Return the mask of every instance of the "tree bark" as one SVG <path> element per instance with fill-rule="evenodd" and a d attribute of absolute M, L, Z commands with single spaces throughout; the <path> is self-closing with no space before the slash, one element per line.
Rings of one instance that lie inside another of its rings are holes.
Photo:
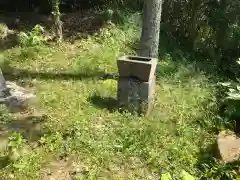
<path fill-rule="evenodd" d="M 3 75 L 1 68 L 0 70 L 0 98 L 1 100 L 6 97 L 10 95 L 9 89 L 7 88 L 5 79 Z"/>
<path fill-rule="evenodd" d="M 53 20 L 54 18 L 54 25 L 56 36 L 57 34 L 58 41 L 62 41 L 63 38 L 62 25 L 63 24 L 61 20 L 60 19 L 60 15 L 54 15 Z"/>
<path fill-rule="evenodd" d="M 140 42 L 140 50 L 139 55 L 141 56 L 158 58 L 160 31 L 161 16 L 162 8 L 162 0 L 145 0 L 144 3 L 143 15 L 143 19 L 142 32 Z"/>
<path fill-rule="evenodd" d="M 59 0 L 52 0 L 53 17 L 53 21 L 54 21 L 53 25 L 55 30 L 56 36 L 57 34 L 58 41 L 62 41 L 63 37 L 62 26 L 63 24 L 60 17 L 61 17 L 61 14 L 59 8 Z"/>

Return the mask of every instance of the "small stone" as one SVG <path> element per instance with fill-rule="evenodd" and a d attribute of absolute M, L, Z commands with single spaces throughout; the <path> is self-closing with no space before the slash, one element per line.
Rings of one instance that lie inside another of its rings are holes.
<path fill-rule="evenodd" d="M 9 177 L 10 179 L 14 179 L 14 175 L 13 174 L 9 174 Z"/>
<path fill-rule="evenodd" d="M 217 139 L 218 149 L 220 155 L 222 159 L 225 163 L 228 163 L 236 161 L 240 159 L 240 138 L 239 138 L 235 135 L 236 134 L 232 132 L 230 133 L 225 132 L 227 131 L 224 131 L 220 132 Z"/>
<path fill-rule="evenodd" d="M 49 169 L 48 168 L 47 175 L 49 176 L 53 175 L 52 174 L 51 170 Z"/>
<path fill-rule="evenodd" d="M 69 159 L 69 157 L 65 157 L 64 161 L 67 162 Z"/>
<path fill-rule="evenodd" d="M 75 171 L 76 174 L 81 172 L 81 169 L 80 168 L 76 168 Z"/>

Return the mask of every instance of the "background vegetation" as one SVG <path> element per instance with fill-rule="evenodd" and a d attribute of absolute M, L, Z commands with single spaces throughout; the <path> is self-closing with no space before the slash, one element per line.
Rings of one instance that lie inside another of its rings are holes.
<path fill-rule="evenodd" d="M 240 172 L 238 163 L 226 164 L 215 158 L 214 146 L 218 132 L 226 128 L 234 131 L 238 129 L 239 109 L 239 84 L 237 79 L 239 75 L 239 67 L 236 61 L 240 56 L 240 2 L 236 0 L 194 0 L 190 1 L 178 0 L 165 0 L 163 6 L 158 68 L 157 99 L 152 115 L 148 118 L 135 116 L 126 112 L 122 113 L 115 109 L 116 83 L 116 58 L 123 54 L 135 54 L 138 49 L 138 43 L 140 36 L 140 19 L 142 4 L 141 0 L 128 0 L 110 1 L 104 0 L 82 1 L 60 1 L 61 20 L 63 21 L 63 42 L 59 44 L 52 41 L 50 34 L 52 21 L 48 19 L 53 8 L 50 1 L 26 1 L 2 0 L 0 4 L 1 10 L 0 20 L 2 25 L 1 63 L 1 67 L 7 79 L 15 81 L 22 85 L 32 89 L 37 93 L 39 108 L 46 112 L 45 120 L 40 119 L 22 120 L 16 115 L 8 113 L 5 107 L 1 107 L 1 138 L 4 143 L 7 137 L 7 148 L 1 151 L 0 170 L 1 177 L 16 179 L 44 179 L 73 176 L 80 179 L 159 179 L 163 173 L 169 172 L 174 178 L 179 179 L 183 170 L 199 179 L 238 179 Z M 113 13 L 111 24 L 107 23 L 110 9 Z M 217 84 L 226 81 L 230 82 L 223 87 Z M 6 24 L 9 29 L 6 36 Z M 62 168 L 62 174 L 57 173 Z"/>

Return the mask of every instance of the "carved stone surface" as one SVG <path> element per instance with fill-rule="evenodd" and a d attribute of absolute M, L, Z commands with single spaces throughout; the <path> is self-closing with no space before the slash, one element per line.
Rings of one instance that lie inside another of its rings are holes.
<path fill-rule="evenodd" d="M 122 77 L 128 78 L 131 77 L 135 77 L 142 81 L 149 81 L 152 76 L 154 76 L 156 69 L 157 63 L 157 59 L 153 58 L 142 57 L 134 56 L 124 56 L 120 58 L 119 58 L 117 62 L 119 72 L 119 76 Z"/>

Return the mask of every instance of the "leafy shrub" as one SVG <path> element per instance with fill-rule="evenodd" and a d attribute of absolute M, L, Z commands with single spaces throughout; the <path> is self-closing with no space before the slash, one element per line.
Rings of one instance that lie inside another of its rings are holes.
<path fill-rule="evenodd" d="M 8 31 L 8 28 L 6 24 L 0 23 L 0 39 L 4 39 L 7 35 Z"/>
<path fill-rule="evenodd" d="M 23 145 L 26 141 L 20 133 L 16 132 L 15 132 L 9 137 L 9 141 L 8 146 L 10 151 L 15 151 L 20 148 L 22 148 Z"/>
<path fill-rule="evenodd" d="M 228 116 L 236 117 L 240 117 L 240 79 L 237 79 L 237 82 L 228 82 L 220 83 L 221 85 L 227 89 L 225 99 L 225 103 L 227 107 L 226 110 Z M 240 64 L 240 61 L 239 61 L 238 60 L 238 64 Z M 239 59 L 240 60 L 240 57 Z"/>
<path fill-rule="evenodd" d="M 37 25 L 32 29 L 33 30 L 27 33 L 23 32 L 20 32 L 19 37 L 20 41 L 20 45 L 23 47 L 35 46 L 43 44 L 46 41 L 43 35 L 44 33 L 44 27 L 40 26 L 41 25 Z"/>
<path fill-rule="evenodd" d="M 166 0 L 163 4 L 162 13 L 162 22 L 168 26 L 167 34 L 177 40 L 182 47 L 192 52 L 193 51 L 198 52 L 205 56 L 207 56 L 213 61 L 218 63 L 217 65 L 221 66 L 221 63 L 226 63 L 226 58 L 229 66 L 229 60 L 237 58 L 239 55 L 239 47 L 240 49 L 239 38 L 240 31 L 239 26 L 239 9 L 240 1 L 235 0 L 229 1 L 196 0 L 190 1 L 175 0 L 173 1 Z"/>
<path fill-rule="evenodd" d="M 208 161 L 210 162 L 206 163 L 202 163 L 201 165 L 202 170 L 203 169 L 201 178 L 204 179 L 208 179 L 213 180 L 217 179 L 232 180 L 237 178 L 238 176 L 239 169 L 239 165 L 236 163 L 230 164 L 226 164 L 222 163 L 217 160 L 213 158 L 209 157 Z"/>
<path fill-rule="evenodd" d="M 104 0 L 104 5 L 105 3 L 108 7 L 109 5 L 114 7 L 117 8 L 123 8 L 127 9 L 126 8 L 134 10 L 138 10 L 142 7 L 143 1 L 144 0 Z"/>

